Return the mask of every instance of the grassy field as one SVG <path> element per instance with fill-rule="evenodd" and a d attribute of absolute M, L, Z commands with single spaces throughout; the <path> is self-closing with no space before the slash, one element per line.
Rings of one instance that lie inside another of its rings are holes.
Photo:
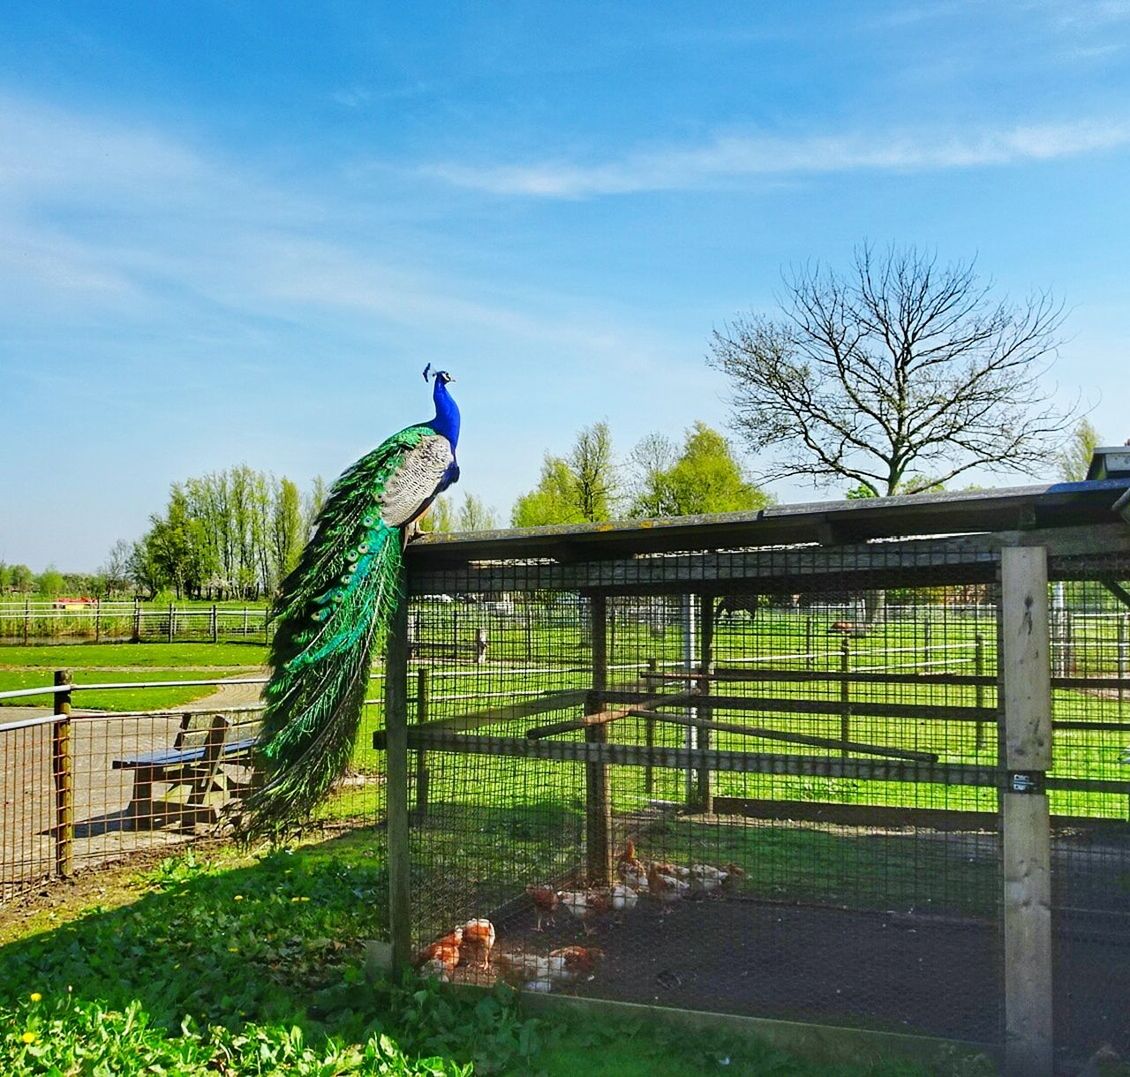
<path fill-rule="evenodd" d="M 266 647 L 260 643 L 147 643 L 143 644 L 84 644 L 29 646 L 16 645 L 0 648 L 0 691 L 51 685 L 56 669 L 70 669 L 77 684 L 233 678 L 257 674 L 266 660 Z M 131 711 L 179 706 L 214 693 L 212 686 L 101 691 L 76 691 L 72 699 L 77 707 L 114 711 Z M 50 696 L 0 700 L 0 706 L 50 706 Z"/>
<path fill-rule="evenodd" d="M 37 1073 L 424 1074 L 482 1074 L 604 1074 L 624 1077 L 719 1073 L 906 1077 L 928 1071 L 915 1065 L 896 1062 L 823 1065 L 803 1061 L 754 1040 L 683 1031 L 643 1022 L 604 1018 L 531 1016 L 509 990 L 473 994 L 410 978 L 401 982 L 365 975 L 363 940 L 383 933 L 386 875 L 373 834 L 359 834 L 251 856 L 231 851 L 173 857 L 144 873 L 103 877 L 100 889 L 0 924 L 0 1068 L 13 1075 Z M 989 1074 L 985 1065 L 950 1059 L 933 1073 Z"/>

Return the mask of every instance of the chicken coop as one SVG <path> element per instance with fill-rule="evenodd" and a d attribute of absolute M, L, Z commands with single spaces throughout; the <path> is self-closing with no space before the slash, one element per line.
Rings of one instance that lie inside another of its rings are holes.
<path fill-rule="evenodd" d="M 486 985 L 502 978 L 524 991 L 755 1018 L 764 1031 L 849 1030 L 976 1044 L 1005 1061 L 1009 1072 L 1037 1075 L 1087 1057 L 1103 1044 L 1130 1055 L 1130 592 L 1130 478 L 1111 478 L 1048 487 L 772 508 L 749 514 L 422 538 L 408 548 L 405 601 L 388 645 L 385 725 L 373 745 L 387 754 L 390 920 L 394 955 L 444 979 Z"/>

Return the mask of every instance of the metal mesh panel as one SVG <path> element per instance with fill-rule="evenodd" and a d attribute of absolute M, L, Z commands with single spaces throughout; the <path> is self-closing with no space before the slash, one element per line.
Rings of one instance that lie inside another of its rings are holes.
<path fill-rule="evenodd" d="M 1052 824 L 1052 896 L 1056 1038 L 1061 1045 L 1079 1044 L 1090 1051 L 1106 1041 L 1124 1055 L 1130 1050 L 1130 1022 L 1125 1004 L 1130 994 L 1130 774 L 1126 749 L 1130 746 L 1130 608 L 1102 583 L 1130 579 L 1130 564 L 1098 558 L 1087 565 L 1074 564 L 1070 579 L 1053 582 L 1050 589 L 1053 695 L 1053 766 L 1048 779 Z"/>
<path fill-rule="evenodd" d="M 996 591 L 989 563 L 960 585 L 944 556 L 906 572 L 906 555 L 880 547 L 865 565 L 874 586 L 844 591 L 828 586 L 862 565 L 859 553 L 807 549 L 669 556 L 610 563 L 514 563 L 438 569 L 417 577 L 409 616 L 415 705 L 411 716 L 413 940 L 421 966 L 446 978 L 487 984 L 500 977 L 531 990 L 993 1040 L 1001 1036 L 1000 851 L 996 812 Z M 472 940 L 489 918 L 495 938 L 490 964 Z M 569 590 L 569 583 L 601 584 L 601 591 Z"/>

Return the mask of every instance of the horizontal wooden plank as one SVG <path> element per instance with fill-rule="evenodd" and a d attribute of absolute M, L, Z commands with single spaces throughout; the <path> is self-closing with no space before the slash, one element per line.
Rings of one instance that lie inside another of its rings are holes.
<path fill-rule="evenodd" d="M 421 727 L 409 727 L 407 744 L 410 748 L 453 753 L 634 766 L 649 766 L 685 770 L 689 768 L 718 771 L 850 778 L 868 780 L 986 786 L 1003 785 L 1003 779 L 994 767 L 959 764 L 934 764 L 878 760 L 695 749 L 574 741 L 538 740 L 473 733 L 461 734 Z"/>
<path fill-rule="evenodd" d="M 921 827 L 937 831 L 976 831 L 997 832 L 999 828 L 998 812 L 911 807 L 902 807 L 803 801 L 783 801 L 764 799 L 715 796 L 715 810 L 717 814 L 769 820 L 808 822 L 875 828 Z M 1081 816 L 1051 815 L 1052 828 L 1130 833 L 1130 823 L 1123 819 Z"/>
<path fill-rule="evenodd" d="M 816 683 L 905 684 L 920 684 L 934 686 L 997 686 L 997 679 L 993 677 L 925 671 L 921 673 L 845 672 L 830 670 L 783 669 L 739 667 L 718 667 L 705 678 L 710 681 L 740 683 L 773 682 Z M 695 681 L 704 679 L 700 673 L 692 670 L 688 672 L 641 672 L 641 679 L 648 681 L 670 680 L 675 681 Z"/>
<path fill-rule="evenodd" d="M 656 720 L 688 727 L 777 741 L 885 757 L 933 763 L 939 758 L 936 754 L 836 738 L 831 738 L 774 729 L 719 722 L 701 718 L 653 712 Z M 699 696 L 696 707 L 702 702 Z"/>
<path fill-rule="evenodd" d="M 998 713 L 995 708 L 970 706 L 949 706 L 911 703 L 907 704 L 858 700 L 850 700 L 850 715 L 864 717 L 891 717 L 915 720 L 948 721 L 996 721 Z M 693 702 L 696 707 L 725 710 L 840 715 L 844 709 L 841 700 L 715 695 L 695 695 Z M 635 703 L 648 698 L 644 693 L 610 690 L 605 697 L 608 702 Z"/>

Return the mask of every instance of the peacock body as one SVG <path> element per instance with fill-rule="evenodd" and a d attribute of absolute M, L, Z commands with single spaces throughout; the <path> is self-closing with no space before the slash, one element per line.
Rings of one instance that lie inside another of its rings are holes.
<path fill-rule="evenodd" d="M 406 530 L 459 475 L 456 453 L 460 424 L 459 410 L 447 387 L 452 378 L 444 371 L 434 372 L 435 418 L 394 434 L 343 473 L 333 486 L 297 565 L 283 582 L 271 615 L 276 628 L 268 657 L 272 675 L 264 689 L 264 721 L 258 744 L 259 785 L 243 803 L 239 828 L 251 837 L 272 834 L 308 814 L 347 768 L 358 729 L 374 651 L 381 643 L 400 597 L 400 574 Z"/>

